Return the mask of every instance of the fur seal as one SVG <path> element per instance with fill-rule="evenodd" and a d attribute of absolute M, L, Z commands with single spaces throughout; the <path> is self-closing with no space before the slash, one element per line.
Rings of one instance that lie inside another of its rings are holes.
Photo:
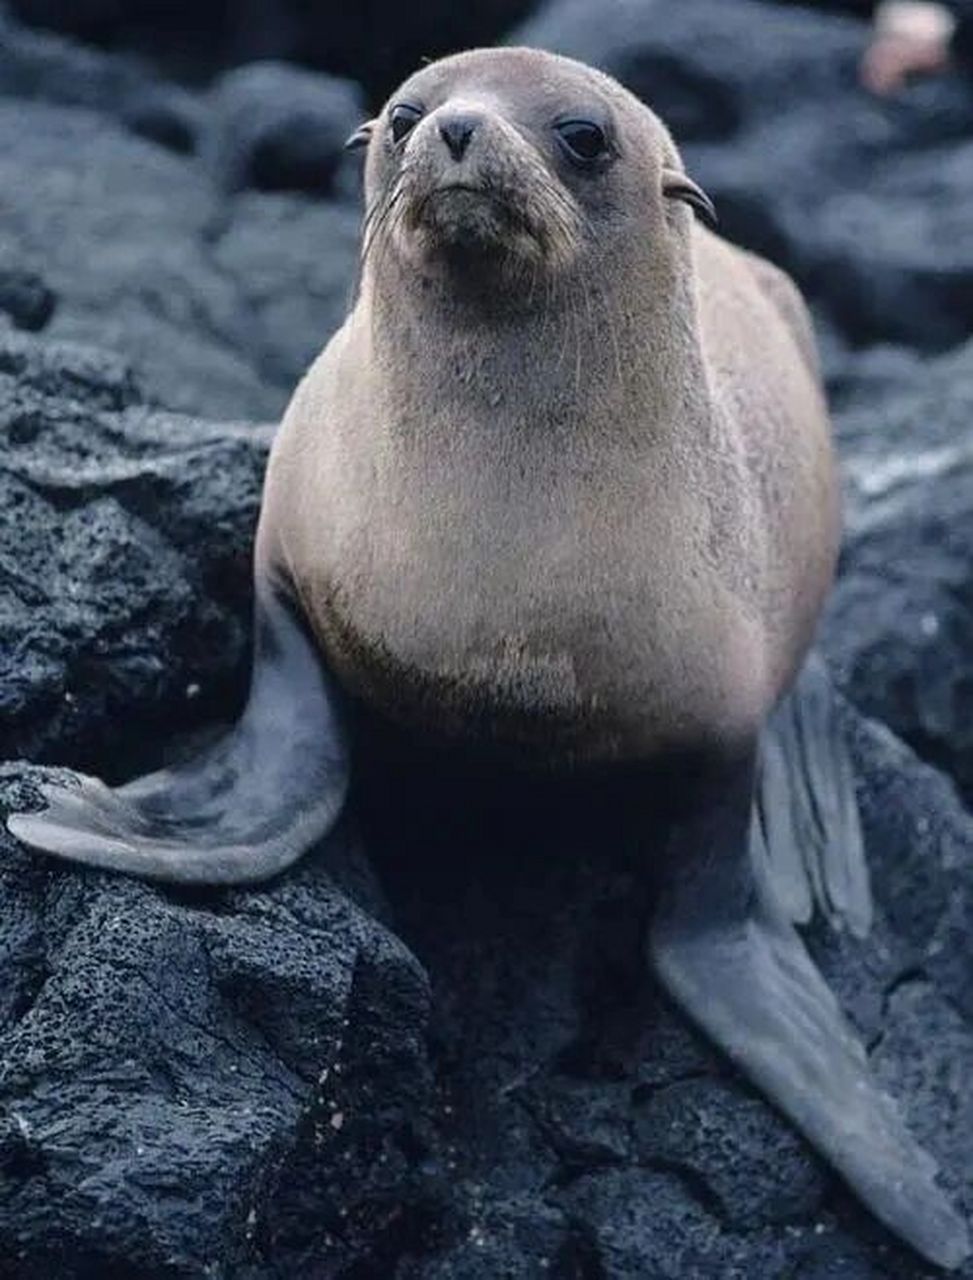
<path fill-rule="evenodd" d="M 673 996 L 835 1166 L 879 1218 L 929 1259 L 953 1267 L 968 1254 L 966 1228 L 935 1184 L 935 1168 L 871 1077 L 865 1052 L 795 932 L 818 902 L 834 922 L 865 933 L 871 908 L 852 781 L 823 668 L 808 656 L 816 620 L 833 573 L 840 528 L 832 447 L 809 325 L 799 294 L 781 272 L 719 239 L 692 216 L 712 214 L 661 121 L 612 79 L 563 57 L 509 48 L 462 54 L 422 68 L 351 142 L 367 149 L 362 263 L 357 297 L 347 319 L 294 393 L 270 457 L 255 555 L 256 645 L 250 698 L 239 724 L 199 759 L 111 789 L 93 778 L 46 790 L 47 810 L 9 819 L 19 840 L 70 859 L 172 882 L 255 882 L 281 871 L 331 828 L 344 802 L 351 754 L 336 699 L 377 712 L 403 730 L 518 770 L 665 773 L 672 783 L 665 839 L 652 858 L 659 893 L 646 944 L 650 964 Z"/>

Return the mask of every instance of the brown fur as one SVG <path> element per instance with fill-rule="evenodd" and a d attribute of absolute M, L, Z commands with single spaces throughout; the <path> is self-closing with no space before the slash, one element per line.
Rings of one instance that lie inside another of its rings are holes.
<path fill-rule="evenodd" d="M 653 113 L 608 77 L 567 59 L 512 48 L 463 54 L 423 68 L 394 98 L 420 102 L 427 112 L 401 148 L 392 147 L 385 117 L 375 123 L 367 160 L 366 198 L 370 213 L 359 295 L 353 311 L 297 389 L 272 452 L 260 531 L 260 554 L 267 569 L 291 583 L 339 680 L 368 703 L 406 726 L 459 741 L 485 737 L 513 757 L 535 762 L 641 760 L 674 747 L 751 738 L 801 663 L 833 571 L 838 523 L 830 434 L 800 297 L 781 273 L 699 227 L 686 205 L 663 196 L 663 172 L 681 166 L 672 139 Z M 549 126 L 562 113 L 595 111 L 609 123 L 619 157 L 602 172 L 578 174 L 559 155 Z M 457 167 L 437 137 L 437 119 L 459 104 L 484 116 L 467 158 Z M 437 195 L 437 186 L 458 176 L 481 190 Z"/>

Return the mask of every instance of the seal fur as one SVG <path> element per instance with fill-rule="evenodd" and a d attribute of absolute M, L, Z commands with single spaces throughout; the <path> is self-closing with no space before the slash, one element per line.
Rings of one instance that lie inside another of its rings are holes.
<path fill-rule="evenodd" d="M 577 96 L 590 107 L 591 84 L 616 127 L 617 176 L 564 173 L 561 194 L 553 199 L 554 143 L 544 156 L 490 106 L 502 84 L 517 118 L 544 124 L 566 100 L 551 71 L 542 56 L 505 51 L 483 74 L 476 54 L 427 68 L 410 89 L 429 105 L 400 166 L 377 135 L 369 152 L 366 196 L 371 215 L 360 303 L 299 388 L 282 428 L 264 496 L 271 523 L 328 658 L 346 686 L 426 731 L 463 738 L 473 708 L 486 714 L 494 746 L 552 764 L 554 729 L 572 762 L 649 758 L 660 748 L 710 737 L 732 740 L 755 732 L 799 666 L 832 573 L 838 525 L 829 431 L 819 386 L 774 298 L 761 287 L 746 256 L 700 228 L 662 192 L 665 173 L 678 171 L 678 155 L 664 127 L 613 82 L 586 71 Z M 435 251 L 463 212 L 451 208 L 420 224 L 437 188 L 436 103 L 466 67 L 478 69 L 450 109 L 484 114 L 483 155 L 462 165 L 464 184 L 512 194 L 518 219 L 555 229 L 485 258 L 484 275 Z M 582 79 L 570 64 L 557 63 L 558 75 Z M 496 289 L 497 273 L 520 287 Z M 757 349 L 764 369 L 750 369 Z"/>

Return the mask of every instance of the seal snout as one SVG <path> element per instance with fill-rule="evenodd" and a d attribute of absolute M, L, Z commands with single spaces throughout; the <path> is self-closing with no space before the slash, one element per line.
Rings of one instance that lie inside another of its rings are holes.
<path fill-rule="evenodd" d="M 481 115 L 466 111 L 450 111 L 440 118 L 438 127 L 440 135 L 454 161 L 459 162 L 463 160 L 471 140 L 481 123 Z"/>

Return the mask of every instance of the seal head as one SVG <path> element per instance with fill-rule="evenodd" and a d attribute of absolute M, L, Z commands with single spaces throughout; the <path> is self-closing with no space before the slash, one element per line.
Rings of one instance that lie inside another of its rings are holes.
<path fill-rule="evenodd" d="M 534 50 L 506 50 L 487 62 L 473 53 L 427 67 L 404 84 L 377 118 L 352 135 L 349 146 L 367 145 L 365 256 L 386 237 L 397 254 L 425 273 L 524 275 L 543 269 L 557 275 L 575 264 L 587 239 L 606 244 L 632 229 L 623 211 L 634 207 L 632 196 L 645 185 L 713 212 L 707 197 L 681 171 L 675 149 L 663 125 L 653 117 L 662 147 L 646 147 L 627 121 L 623 94 L 612 80 L 566 59 L 556 59 L 561 74 L 555 79 Z M 538 63 L 538 76 L 523 75 L 528 63 Z"/>

